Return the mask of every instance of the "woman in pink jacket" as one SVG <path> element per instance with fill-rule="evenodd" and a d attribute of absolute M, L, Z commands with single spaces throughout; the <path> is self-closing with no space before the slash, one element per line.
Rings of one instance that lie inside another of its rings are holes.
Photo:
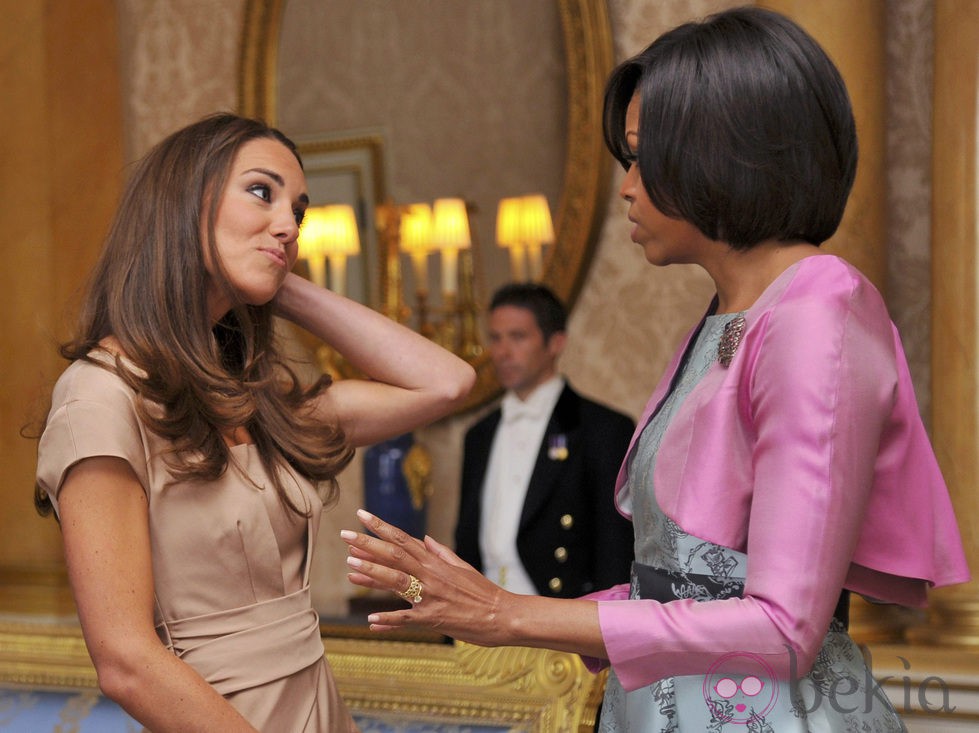
<path fill-rule="evenodd" d="M 646 407 L 616 484 L 615 504 L 634 524 L 636 560 L 631 583 L 573 601 L 514 595 L 494 586 L 430 537 L 420 543 L 365 513 L 361 520 L 378 538 L 345 530 L 354 584 L 397 591 L 412 601 L 412 609 L 374 615 L 374 629 L 425 625 L 474 644 L 538 646 L 579 653 L 596 665 L 612 665 L 600 722 L 602 731 L 746 730 L 787 731 L 903 730 L 903 724 L 875 685 L 846 629 L 849 592 L 887 603 L 924 606 L 927 588 L 965 581 L 969 577 L 949 497 L 919 416 L 902 347 L 880 295 L 854 267 L 817 249 L 838 227 L 855 175 L 858 146 L 849 98 L 839 72 L 814 40 L 785 17 L 757 8 L 741 8 L 673 29 L 613 72 L 605 94 L 605 136 L 608 147 L 627 171 L 619 193 L 628 203 L 633 238 L 652 265 L 698 264 L 712 276 L 717 292 L 703 320 L 691 331 Z"/>

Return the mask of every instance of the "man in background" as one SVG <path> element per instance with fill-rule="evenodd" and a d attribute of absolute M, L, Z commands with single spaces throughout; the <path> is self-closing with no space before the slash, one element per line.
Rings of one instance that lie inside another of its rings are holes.
<path fill-rule="evenodd" d="M 511 592 L 571 598 L 629 580 L 633 551 L 632 524 L 620 515 L 613 504 L 614 483 L 634 429 L 632 419 L 577 394 L 557 371 L 557 361 L 566 343 L 566 309 L 548 288 L 534 283 L 507 284 L 494 294 L 488 315 L 489 351 L 499 381 L 506 391 L 500 407 L 474 425 L 465 436 L 459 520 L 456 529 L 456 553 Z"/>

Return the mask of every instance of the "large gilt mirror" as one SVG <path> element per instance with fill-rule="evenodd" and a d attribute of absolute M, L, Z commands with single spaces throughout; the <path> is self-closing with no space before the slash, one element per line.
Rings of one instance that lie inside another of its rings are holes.
<path fill-rule="evenodd" d="M 607 193 L 610 160 L 601 141 L 601 94 L 614 55 L 604 0 L 481 0 L 472 2 L 387 0 L 247 0 L 238 100 L 242 113 L 263 117 L 297 140 L 303 153 L 313 206 L 350 199 L 359 215 L 361 250 L 346 266 L 346 293 L 392 315 L 399 286 L 410 294 L 420 282 L 406 259 L 386 244 L 377 214 L 386 203 L 400 206 L 458 196 L 470 204 L 474 309 L 478 320 L 493 289 L 513 277 L 507 252 L 497 244 L 496 217 L 500 198 L 543 193 L 551 208 L 556 242 L 543 248 L 540 278 L 572 308 L 594 250 Z M 486 356 L 477 349 L 467 354 L 481 376 L 466 408 L 482 404 L 498 390 Z M 438 259 L 435 255 L 427 278 L 438 309 Z M 392 259 L 398 266 L 398 278 L 391 278 Z"/>

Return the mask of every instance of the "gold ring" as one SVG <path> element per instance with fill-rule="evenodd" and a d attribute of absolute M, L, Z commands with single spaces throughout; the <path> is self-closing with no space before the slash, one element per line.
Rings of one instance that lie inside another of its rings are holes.
<path fill-rule="evenodd" d="M 402 592 L 397 593 L 401 598 L 411 603 L 416 604 L 422 602 L 422 593 L 423 587 L 418 578 L 413 575 L 409 574 L 410 582 L 406 590 Z"/>

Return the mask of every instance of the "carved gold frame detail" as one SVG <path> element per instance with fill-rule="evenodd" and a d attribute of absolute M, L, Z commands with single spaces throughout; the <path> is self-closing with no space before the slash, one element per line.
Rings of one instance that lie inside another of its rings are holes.
<path fill-rule="evenodd" d="M 458 642 L 451 644 L 385 641 L 324 637 L 324 648 L 342 695 L 353 715 L 437 724 L 498 726 L 507 730 L 586 733 L 592 731 L 604 686 L 604 675 L 592 675 L 575 655 L 543 650 L 509 647 L 489 649 Z M 96 675 L 77 624 L 25 623 L 0 623 L 0 686 L 35 688 L 91 689 L 97 687 Z"/>

